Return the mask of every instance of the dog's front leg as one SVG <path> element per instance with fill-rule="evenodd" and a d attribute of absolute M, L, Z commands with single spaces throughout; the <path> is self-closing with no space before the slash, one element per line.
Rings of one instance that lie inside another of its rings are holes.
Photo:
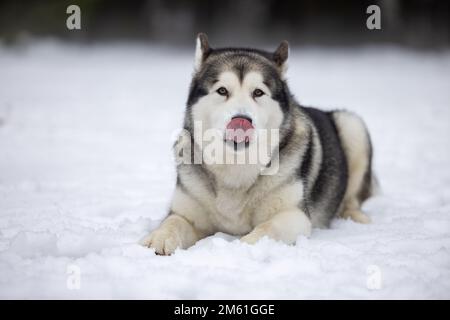
<path fill-rule="evenodd" d="M 147 247 L 154 248 L 156 253 L 162 255 L 170 255 L 178 248 L 186 249 L 194 244 L 200 239 L 197 231 L 193 225 L 185 218 L 176 214 L 170 214 L 161 224 L 161 225 L 150 234 L 142 240 L 142 244 Z"/>
<path fill-rule="evenodd" d="M 297 208 L 291 208 L 293 209 L 281 211 L 268 220 L 258 225 L 247 235 L 241 238 L 241 241 L 251 244 L 253 244 L 263 237 L 266 236 L 275 240 L 282 241 L 287 244 L 291 244 L 295 243 L 298 236 L 301 235 L 310 236 L 312 227 L 310 220 L 303 211 Z"/>

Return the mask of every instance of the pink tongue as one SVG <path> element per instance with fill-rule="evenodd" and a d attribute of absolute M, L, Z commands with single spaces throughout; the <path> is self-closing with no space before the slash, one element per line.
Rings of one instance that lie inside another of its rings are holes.
<path fill-rule="evenodd" d="M 245 142 L 249 142 L 250 138 L 252 134 L 252 129 L 255 129 L 251 123 L 248 119 L 236 117 L 231 120 L 227 125 L 226 129 L 226 139 L 233 141 L 237 143 Z"/>

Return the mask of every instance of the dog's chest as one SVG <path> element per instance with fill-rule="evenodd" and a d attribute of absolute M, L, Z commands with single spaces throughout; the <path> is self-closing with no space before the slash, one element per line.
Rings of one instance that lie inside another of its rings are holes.
<path fill-rule="evenodd" d="M 248 193 L 243 190 L 239 190 L 219 189 L 213 202 L 215 210 L 212 212 L 212 216 L 214 223 L 218 229 L 224 232 L 235 234 L 245 234 L 251 231 L 253 227 L 253 213 L 254 211 L 251 205 L 251 199 Z"/>

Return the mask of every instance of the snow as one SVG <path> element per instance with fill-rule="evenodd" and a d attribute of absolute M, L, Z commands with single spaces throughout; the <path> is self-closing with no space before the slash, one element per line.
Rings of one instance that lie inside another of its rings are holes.
<path fill-rule="evenodd" d="M 336 298 L 387 299 L 410 298 L 450 299 L 450 124 L 450 52 L 417 52 L 391 47 L 373 47 L 340 49 L 292 48 L 288 74 L 291 89 L 302 103 L 325 108 L 345 107 L 359 113 L 366 121 L 373 138 L 376 171 L 382 191 L 363 206 L 373 221 L 369 226 L 346 220 L 335 220 L 329 230 L 315 230 L 310 238 L 299 237 L 296 247 L 265 239 L 253 246 L 240 243 L 235 237 L 220 233 L 202 240 L 188 250 L 179 250 L 171 257 L 155 256 L 152 250 L 141 247 L 137 242 L 160 222 L 167 210 L 175 178 L 171 147 L 174 136 L 181 124 L 193 62 L 193 52 L 133 44 L 112 44 L 78 46 L 49 41 L 42 41 L 15 48 L 0 47 L 0 298 L 174 298 L 178 299 L 253 298 L 297 299 Z M 74 275 L 73 268 L 79 271 L 80 289 L 70 285 Z"/>

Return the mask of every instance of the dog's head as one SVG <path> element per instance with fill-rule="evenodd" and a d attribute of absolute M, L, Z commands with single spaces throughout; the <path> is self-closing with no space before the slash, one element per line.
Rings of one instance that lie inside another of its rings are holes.
<path fill-rule="evenodd" d="M 289 51 L 288 43 L 284 40 L 274 52 L 243 48 L 227 48 L 213 49 L 209 44 L 206 34 L 199 34 L 197 38 L 195 57 L 195 68 L 188 99 L 185 123 L 185 129 L 192 131 L 195 122 L 201 122 L 203 131 L 211 129 L 218 130 L 223 133 L 223 143 L 236 151 L 236 145 L 243 145 L 247 147 L 255 141 L 259 131 L 264 130 L 279 129 L 289 108 L 290 95 L 285 80 L 286 65 Z"/>

